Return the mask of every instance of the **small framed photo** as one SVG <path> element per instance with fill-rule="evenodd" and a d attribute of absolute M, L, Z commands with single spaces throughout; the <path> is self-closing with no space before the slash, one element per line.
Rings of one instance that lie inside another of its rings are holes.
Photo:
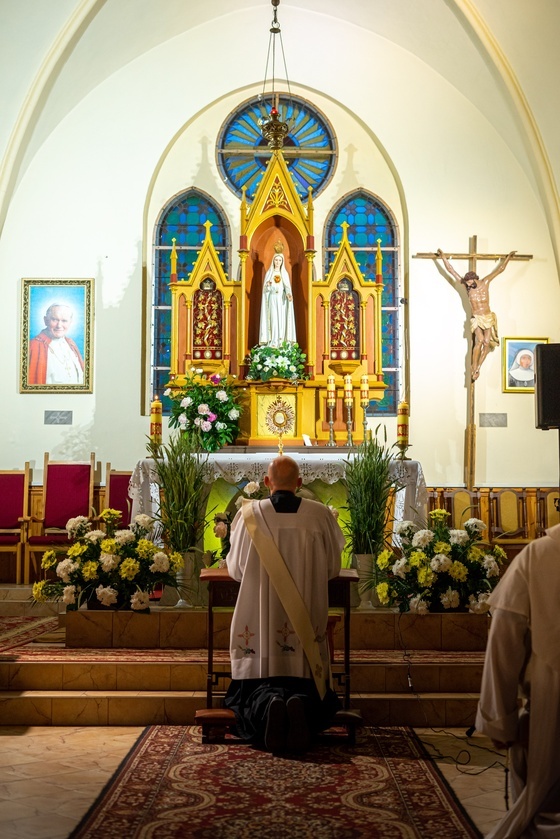
<path fill-rule="evenodd" d="M 534 393 L 535 387 L 535 348 L 537 344 L 548 343 L 548 338 L 520 338 L 506 337 L 502 339 L 502 358 L 503 392 L 516 393 Z"/>
<path fill-rule="evenodd" d="M 20 393 L 61 393 L 65 392 L 92 393 L 93 279 L 23 279 L 22 296 L 21 371 Z"/>

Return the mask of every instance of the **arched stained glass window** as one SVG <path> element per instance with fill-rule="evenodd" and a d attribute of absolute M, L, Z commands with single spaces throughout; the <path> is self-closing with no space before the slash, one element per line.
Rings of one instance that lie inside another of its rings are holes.
<path fill-rule="evenodd" d="M 191 271 L 206 234 L 205 222 L 210 221 L 212 226 L 210 231 L 213 243 L 224 266 L 225 272 L 229 274 L 230 250 L 230 233 L 225 214 L 207 194 L 198 189 L 190 189 L 174 198 L 163 211 L 156 226 L 153 262 L 152 334 L 152 364 L 151 395 L 156 394 L 163 400 L 163 412 L 169 414 L 169 402 L 161 396 L 169 379 L 171 343 L 171 328 L 170 255 L 172 247 L 172 239 L 176 240 L 177 258 L 177 274 L 179 279 L 185 279 Z"/>
<path fill-rule="evenodd" d="M 324 273 L 326 277 L 342 238 L 343 231 L 342 222 L 349 224 L 347 233 L 359 266 L 366 280 L 375 282 L 377 240 L 380 239 L 383 258 L 382 339 L 384 383 L 388 386 L 381 401 L 371 401 L 368 415 L 396 415 L 399 392 L 399 317 L 398 246 L 396 225 L 388 208 L 376 197 L 365 190 L 361 189 L 344 197 L 334 208 L 328 217 L 325 229 L 325 256 Z"/>
<path fill-rule="evenodd" d="M 296 185 L 300 197 L 307 198 L 308 188 L 312 186 L 314 198 L 324 189 L 334 172 L 336 161 L 336 142 L 334 133 L 327 119 L 305 100 L 280 94 L 279 107 L 282 120 L 289 123 L 289 132 L 284 140 L 283 154 Z M 236 195 L 241 196 L 242 187 L 246 187 L 246 193 L 249 200 L 253 197 L 272 153 L 262 135 L 260 122 L 264 116 L 260 104 L 254 99 L 245 103 L 228 117 L 220 132 L 216 150 L 218 166 L 227 185 Z M 262 154 L 255 155 L 256 148 L 262 149 Z"/>

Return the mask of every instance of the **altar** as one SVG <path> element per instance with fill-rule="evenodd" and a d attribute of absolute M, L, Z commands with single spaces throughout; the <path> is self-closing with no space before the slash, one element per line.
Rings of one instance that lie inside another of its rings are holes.
<path fill-rule="evenodd" d="M 208 485 L 207 516 L 226 510 L 241 492 L 248 481 L 261 482 L 271 461 L 278 453 L 274 450 L 251 447 L 228 447 L 227 450 L 201 455 L 206 463 L 206 481 Z M 331 505 L 339 510 L 340 523 L 343 528 L 348 515 L 345 509 L 346 496 L 343 482 L 347 462 L 352 460 L 355 450 L 341 447 L 334 450 L 323 447 L 300 447 L 284 451 L 298 463 L 302 480 L 303 492 L 312 498 Z M 425 521 L 427 516 L 427 493 L 425 480 L 421 464 L 417 461 L 395 458 L 391 465 L 391 471 L 397 486 L 393 514 L 395 522 L 403 520 Z M 146 458 L 137 462 L 130 481 L 129 494 L 132 501 L 132 517 L 142 512 L 152 516 L 157 509 L 159 500 L 159 489 L 152 459 Z M 205 535 L 204 549 L 212 551 L 215 541 L 210 527 Z"/>

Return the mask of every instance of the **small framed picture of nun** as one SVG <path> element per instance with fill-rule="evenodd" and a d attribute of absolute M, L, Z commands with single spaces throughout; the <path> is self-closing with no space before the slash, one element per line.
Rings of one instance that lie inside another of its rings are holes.
<path fill-rule="evenodd" d="M 534 393 L 535 387 L 535 348 L 537 344 L 548 343 L 548 338 L 521 338 L 507 337 L 502 339 L 502 355 L 503 392 L 516 393 Z"/>

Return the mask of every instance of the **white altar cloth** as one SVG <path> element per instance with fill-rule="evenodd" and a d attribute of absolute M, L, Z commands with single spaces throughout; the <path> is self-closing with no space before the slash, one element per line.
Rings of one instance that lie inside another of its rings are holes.
<path fill-rule="evenodd" d="M 203 456 L 207 463 L 206 483 L 210 484 L 220 478 L 230 484 L 239 484 L 248 481 L 261 481 L 271 460 L 276 456 L 276 452 L 249 452 L 236 453 L 223 450 Z M 418 461 L 395 459 L 392 463 L 392 473 L 401 487 L 396 494 L 394 516 L 396 521 L 406 520 L 425 521 L 427 514 L 427 497 L 426 484 L 421 466 Z M 286 449 L 284 453 L 298 462 L 303 485 L 309 484 L 316 480 L 329 484 L 333 484 L 344 478 L 346 463 L 354 457 L 352 451 L 335 451 L 321 447 L 320 452 L 292 452 Z M 153 466 L 153 460 L 146 458 L 137 463 L 130 480 L 129 495 L 132 500 L 132 517 L 140 513 L 152 514 L 159 501 L 159 488 Z"/>

